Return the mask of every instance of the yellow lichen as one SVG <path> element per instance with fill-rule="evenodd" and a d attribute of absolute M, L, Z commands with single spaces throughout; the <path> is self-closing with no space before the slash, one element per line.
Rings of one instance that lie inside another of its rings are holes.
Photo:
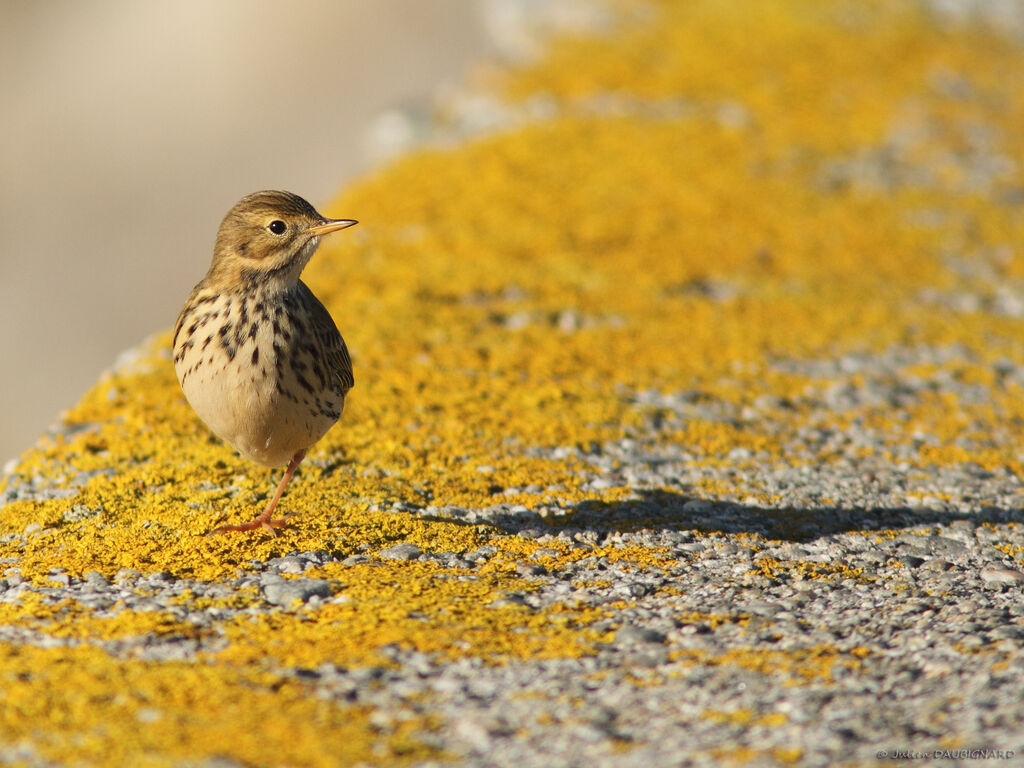
<path fill-rule="evenodd" d="M 688 664 L 721 665 L 735 666 L 765 675 L 780 676 L 786 685 L 805 685 L 818 682 L 832 682 L 835 667 L 856 670 L 861 666 L 861 659 L 867 655 L 865 649 L 859 647 L 848 651 L 843 651 L 827 646 L 816 646 L 783 651 L 754 648 L 734 648 L 721 653 L 687 650 L 672 651 L 672 658 Z"/>
<path fill-rule="evenodd" d="M 296 551 L 326 551 L 333 561 L 305 575 L 332 580 L 332 596 L 315 607 L 268 608 L 251 589 L 225 599 L 223 616 L 199 629 L 183 617 L 211 603 L 181 594 L 159 611 L 97 610 L 32 594 L 0 606 L 0 621 L 69 646 L 48 650 L 0 643 L 0 741 L 27 744 L 53 763 L 159 765 L 224 755 L 240 762 L 310 765 L 442 757 L 416 740 L 435 723 L 415 712 L 389 735 L 376 732 L 367 709 L 318 700 L 280 669 L 321 665 L 381 665 L 385 645 L 420 650 L 442 660 L 473 654 L 490 663 L 592 654 L 622 605 L 568 602 L 533 610 L 502 598 L 538 588 L 514 570 L 524 559 L 554 570 L 593 557 L 629 568 L 669 569 L 678 561 L 661 547 L 574 546 L 556 537 L 542 544 L 497 526 L 444 517 L 448 505 L 482 510 L 503 502 L 537 512 L 536 527 L 555 535 L 584 515 L 634 531 L 650 521 L 614 519 L 634 496 L 627 483 L 586 484 L 597 471 L 586 457 L 610 440 L 634 439 L 653 452 L 682 447 L 688 466 L 717 470 L 693 482 L 696 494 L 773 506 L 779 499 L 761 479 L 775 467 L 827 466 L 841 457 L 833 448 L 809 449 L 801 430 L 821 424 L 820 394 L 831 382 L 783 365 L 900 348 L 958 349 L 946 362 L 909 363 L 894 375 L 933 383 L 898 408 L 865 400 L 826 415 L 836 432 L 854 423 L 878 436 L 877 458 L 905 457 L 909 469 L 966 464 L 1024 475 L 1018 431 L 1024 420 L 1024 391 L 994 372 L 999 360 L 1024 366 L 1024 319 L 980 305 L 962 310 L 944 299 L 963 290 L 990 300 L 1002 286 L 1024 291 L 1024 220 L 1014 199 L 1024 163 L 1024 93 L 1007 74 L 1024 68 L 1022 49 L 990 31 L 940 24 L 915 2 L 845 0 L 653 1 L 616 5 L 624 20 L 612 35 L 556 41 L 538 63 L 505 75 L 498 87 L 515 103 L 546 97 L 556 115 L 450 148 L 419 151 L 355 183 L 325 210 L 363 222 L 350 236 L 326 244 L 306 272 L 307 282 L 329 307 L 354 355 L 356 385 L 340 424 L 312 451 L 280 506 L 296 523 L 278 536 L 203 536 L 215 525 L 252 518 L 278 477 L 243 461 L 205 431 L 182 397 L 168 360 L 168 333 L 150 339 L 136 364 L 103 377 L 65 416 L 67 430 L 24 453 L 5 485 L 74 489 L 69 497 L 16 501 L 0 509 L 0 558 L 36 590 L 52 585 L 51 568 L 75 579 L 93 570 L 111 579 L 123 568 L 204 582 L 230 582 L 252 564 Z M 858 653 L 818 647 L 788 651 L 672 652 L 685 663 L 732 664 L 799 684 L 828 683 L 837 665 L 857 672 Z M 193 663 L 114 659 L 103 645 L 145 635 L 220 641 Z M 404 541 L 430 554 L 497 550 L 473 571 L 421 562 L 380 561 L 376 553 Z M 764 576 L 865 580 L 856 568 L 758 558 L 754 571 Z M 642 401 L 647 392 L 694 393 L 695 403 L 720 407 L 724 416 Z M 977 125 L 988 131 L 995 170 L 980 179 L 971 161 Z M 805 526 L 806 511 L 768 510 L 765 519 Z M 974 389 L 975 398 L 956 397 L 941 386 L 946 376 Z M 936 494 L 910 470 L 906 497 Z M 986 265 L 965 279 L 951 255 Z M 693 615 L 683 620 L 744 623 L 744 617 Z M 658 685 L 660 672 L 637 671 L 636 684 Z M 352 554 L 367 554 L 372 564 L 340 565 Z M 752 759 L 758 752 L 729 749 L 721 757 Z M 886 172 L 870 170 L 878 156 L 892 162 Z"/>
<path fill-rule="evenodd" d="M 0 739 L 5 743 L 29 742 L 41 758 L 65 764 L 163 766 L 220 757 L 246 764 L 332 766 L 369 761 L 406 762 L 432 753 L 415 736 L 434 727 L 431 719 L 410 711 L 391 733 L 379 733 L 371 721 L 372 709 L 318 699 L 293 679 L 256 669 L 245 671 L 232 666 L 186 663 L 151 663 L 116 659 L 106 652 L 90 647 L 46 650 L 0 642 Z"/>

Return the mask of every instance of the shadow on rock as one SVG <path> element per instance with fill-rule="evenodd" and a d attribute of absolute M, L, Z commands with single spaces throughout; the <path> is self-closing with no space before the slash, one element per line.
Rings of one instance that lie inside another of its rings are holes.
<path fill-rule="evenodd" d="M 770 539 L 803 542 L 838 533 L 860 531 L 897 531 L 923 525 L 946 525 L 957 520 L 968 520 L 973 525 L 988 523 L 1024 522 L 1024 510 L 989 507 L 974 513 L 923 508 L 900 507 L 849 508 L 843 507 L 778 508 L 753 506 L 707 499 L 661 490 L 638 490 L 638 498 L 611 502 L 587 500 L 574 505 L 566 515 L 542 517 L 536 511 L 498 512 L 485 521 L 513 534 L 529 529 L 541 529 L 547 532 L 592 530 L 604 533 L 615 531 L 626 532 L 644 529 L 756 534 Z"/>

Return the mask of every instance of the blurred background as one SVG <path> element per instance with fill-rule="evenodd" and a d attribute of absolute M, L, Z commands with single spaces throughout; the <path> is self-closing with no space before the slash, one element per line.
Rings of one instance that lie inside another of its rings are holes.
<path fill-rule="evenodd" d="M 0 1 L 0 465 L 33 444 L 63 408 L 71 406 L 121 352 L 154 331 L 171 327 L 186 296 L 207 269 L 219 220 L 243 194 L 268 187 L 295 191 L 321 207 L 352 177 L 370 166 L 365 144 L 368 127 L 388 107 L 424 101 L 446 83 L 456 83 L 498 45 L 495 24 L 514 26 L 508 10 L 529 11 L 529 3 L 494 0 L 306 0 L 284 3 L 267 0 L 186 0 L 173 3 L 103 0 L 88 3 Z"/>

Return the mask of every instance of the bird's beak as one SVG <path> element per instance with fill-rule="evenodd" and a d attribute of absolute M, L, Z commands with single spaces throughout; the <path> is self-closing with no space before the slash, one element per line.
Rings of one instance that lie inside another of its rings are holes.
<path fill-rule="evenodd" d="M 308 228 L 305 232 L 311 237 L 317 237 L 352 226 L 358 223 L 356 220 L 343 220 L 327 220 L 322 224 Z"/>

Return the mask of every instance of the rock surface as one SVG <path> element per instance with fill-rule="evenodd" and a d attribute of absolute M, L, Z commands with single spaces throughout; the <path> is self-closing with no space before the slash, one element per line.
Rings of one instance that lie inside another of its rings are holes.
<path fill-rule="evenodd" d="M 219 524 L 250 518 L 276 481 L 208 437 L 177 391 L 163 333 L 129 355 L 67 414 L 64 424 L 10 467 L 0 494 L 0 761 L 28 765 L 461 765 L 465 766 L 876 765 L 902 758 L 1018 764 L 1024 754 L 1024 455 L 1019 447 L 1024 416 L 1024 257 L 1020 252 L 1024 175 L 1020 41 L 963 16 L 978 3 L 757 2 L 652 3 L 643 14 L 588 16 L 592 25 L 481 90 L 451 95 L 418 139 L 439 146 L 397 161 L 347 193 L 338 208 L 368 224 L 363 235 L 318 256 L 307 277 L 350 339 L 358 383 L 341 423 L 304 462 L 281 505 L 294 524 L 279 535 L 203 536 Z"/>

